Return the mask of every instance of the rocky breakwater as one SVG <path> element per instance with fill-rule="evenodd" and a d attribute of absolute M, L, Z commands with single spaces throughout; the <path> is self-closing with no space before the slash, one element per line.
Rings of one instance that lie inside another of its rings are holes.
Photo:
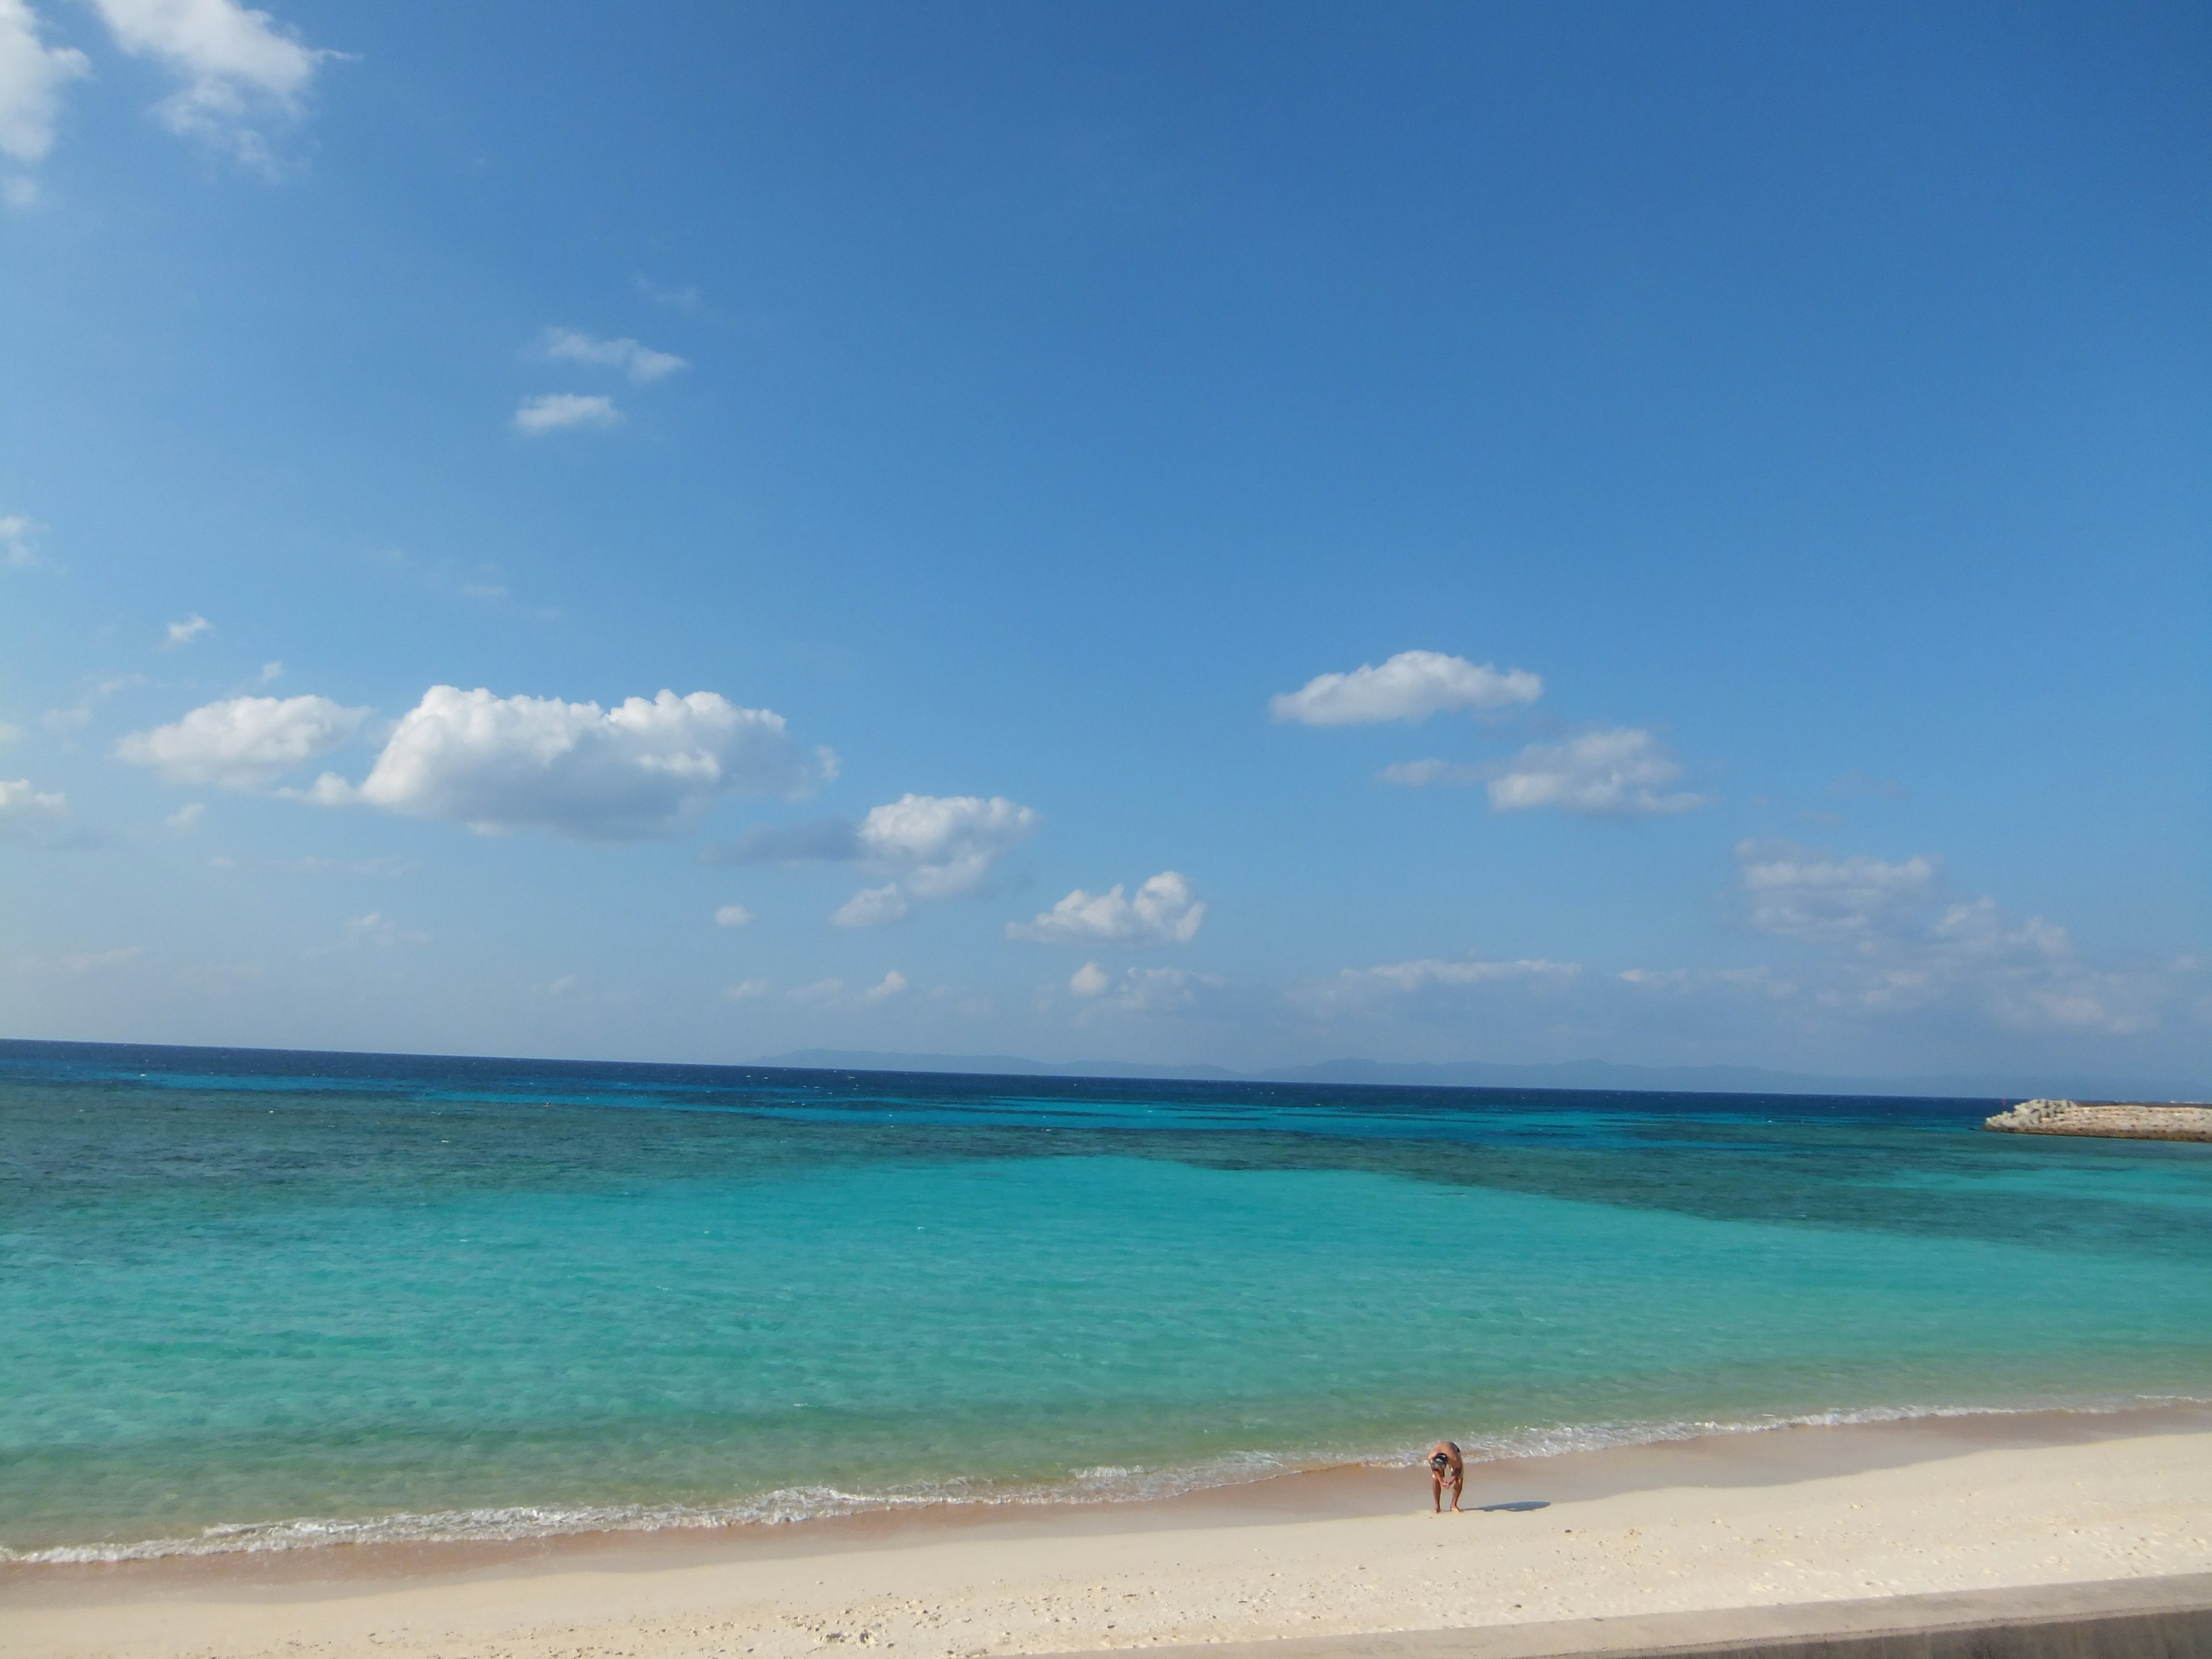
<path fill-rule="evenodd" d="M 2212 1106 L 2032 1099 L 1984 1120 L 1984 1128 L 2005 1133 L 2212 1142 Z"/>

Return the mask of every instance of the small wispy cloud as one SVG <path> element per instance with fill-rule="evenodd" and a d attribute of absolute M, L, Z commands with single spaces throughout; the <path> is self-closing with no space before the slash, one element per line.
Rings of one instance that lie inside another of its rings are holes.
<path fill-rule="evenodd" d="M 611 399 L 605 396 L 569 393 L 549 393 L 525 398 L 512 418 L 516 430 L 526 436 L 539 436 L 562 430 L 612 428 L 624 418 Z"/>
<path fill-rule="evenodd" d="M 43 527 L 24 514 L 0 516 L 0 567 L 21 569 L 33 568 L 40 562 L 33 541 Z M 0 8 L 4 8 L 8 0 L 0 0 Z M 4 126 L 4 116 L 0 116 L 0 126 Z"/>
<path fill-rule="evenodd" d="M 164 648 L 173 648 L 191 643 L 211 631 L 214 625 L 196 611 L 183 620 L 171 623 L 167 627 Z"/>
<path fill-rule="evenodd" d="M 616 369 L 637 384 L 650 384 L 690 366 L 683 357 L 647 347 L 630 337 L 601 339 L 572 329 L 554 327 L 545 330 L 534 353 L 541 361 L 579 363 Z"/>
<path fill-rule="evenodd" d="M 1530 744 L 1489 776 L 1487 791 L 1492 809 L 1502 812 L 1549 808 L 1581 816 L 1617 817 L 1671 814 L 1705 805 L 1711 798 L 1674 787 L 1684 770 L 1649 731 L 1625 728 L 1589 732 L 1561 743 Z"/>

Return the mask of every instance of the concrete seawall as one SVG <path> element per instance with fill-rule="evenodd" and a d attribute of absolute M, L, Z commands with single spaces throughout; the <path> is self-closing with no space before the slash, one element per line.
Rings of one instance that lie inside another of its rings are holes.
<path fill-rule="evenodd" d="M 2185 1576 L 1558 1622 L 1146 1648 L 1148 1659 L 2212 1659 L 2212 1573 Z M 1108 1659 L 1100 1654 L 1067 1656 L 1066 1659 Z"/>
<path fill-rule="evenodd" d="M 2040 1099 L 2027 1101 L 1984 1120 L 1984 1128 L 2005 1133 L 2212 1142 L 2212 1106 Z"/>

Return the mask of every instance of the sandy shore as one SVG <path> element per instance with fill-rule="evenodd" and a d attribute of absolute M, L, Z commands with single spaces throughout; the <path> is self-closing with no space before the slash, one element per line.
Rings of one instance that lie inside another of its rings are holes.
<path fill-rule="evenodd" d="M 453 1659 L 574 1659 L 595 1655 L 795 1656 L 860 1646 L 932 1658 L 1547 1623 L 2212 1572 L 2212 1425 L 2188 1419 L 1979 1420 L 1748 1435 L 1474 1468 L 1468 1503 L 1502 1506 L 1435 1518 L 1420 1471 L 1309 1476 L 1163 1504 L 776 1529 L 776 1535 L 574 1540 L 521 1551 L 303 1552 L 279 1559 L 0 1571 L 0 1650 L 9 1656 L 452 1656 Z"/>

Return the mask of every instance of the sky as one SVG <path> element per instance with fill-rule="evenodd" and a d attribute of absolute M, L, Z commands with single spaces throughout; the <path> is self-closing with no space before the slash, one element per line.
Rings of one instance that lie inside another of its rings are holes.
<path fill-rule="evenodd" d="M 2194 4 L 1022 4 L 377 7 L 219 0 L 0 1 L 0 1036 L 725 1062 L 813 1047 L 1272 1067 L 1333 1059 L 1755 1065 L 1840 1076 L 2002 1070 L 2212 1084 L 2212 14 Z"/>

